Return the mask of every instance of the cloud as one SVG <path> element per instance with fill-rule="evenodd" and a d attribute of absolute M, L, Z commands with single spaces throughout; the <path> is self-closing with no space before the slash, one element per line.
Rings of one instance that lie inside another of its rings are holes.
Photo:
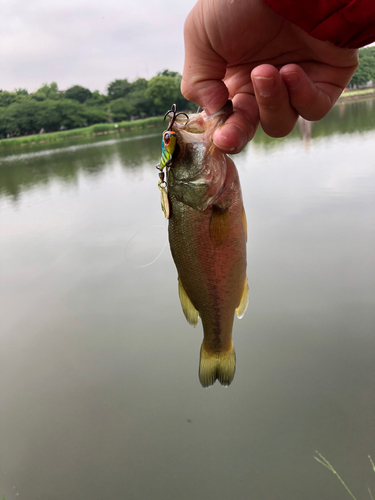
<path fill-rule="evenodd" d="M 117 78 L 127 78 L 131 80 L 140 77 L 151 78 L 156 72 L 167 68 L 173 70 L 182 71 L 183 63 L 183 22 L 195 2 L 191 0 L 172 4 L 165 0 L 149 0 L 126 2 L 114 1 L 110 2 L 81 0 L 56 0 L 52 1 L 36 0 L 32 2 L 3 0 L 2 15 L 0 21 L 0 63 L 1 71 L 0 88 L 11 90 L 19 87 L 34 91 L 43 83 L 56 81 L 61 89 L 77 84 L 104 91 L 107 84 Z"/>

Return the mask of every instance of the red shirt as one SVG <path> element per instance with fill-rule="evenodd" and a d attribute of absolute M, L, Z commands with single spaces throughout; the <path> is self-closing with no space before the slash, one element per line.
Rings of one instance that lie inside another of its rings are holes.
<path fill-rule="evenodd" d="M 375 0 L 263 0 L 272 10 L 289 21 L 297 25 L 313 37 L 323 41 L 329 41 L 340 47 L 353 48 L 359 48 L 375 41 Z"/>

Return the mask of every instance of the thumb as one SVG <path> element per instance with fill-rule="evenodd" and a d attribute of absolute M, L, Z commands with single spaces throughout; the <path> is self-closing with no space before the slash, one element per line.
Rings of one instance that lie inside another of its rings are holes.
<path fill-rule="evenodd" d="M 223 107 L 227 101 L 229 95 L 228 90 L 223 81 L 226 72 L 227 64 L 225 60 L 214 51 L 210 43 L 204 27 L 200 13 L 198 8 L 194 8 L 190 13 L 186 20 L 184 28 L 185 52 L 185 57 L 183 73 L 181 85 L 181 91 L 184 97 L 190 101 L 194 102 L 206 110 L 210 114 L 217 111 Z"/>

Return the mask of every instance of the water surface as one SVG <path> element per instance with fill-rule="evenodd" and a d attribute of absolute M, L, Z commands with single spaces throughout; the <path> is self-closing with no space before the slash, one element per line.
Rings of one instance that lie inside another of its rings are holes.
<path fill-rule="evenodd" d="M 299 127 L 286 139 L 272 140 L 260 133 L 244 152 L 234 158 L 240 174 L 248 223 L 248 272 L 251 302 L 244 318 L 233 325 L 238 368 L 231 387 L 201 388 L 197 375 L 202 327 L 190 328 L 182 313 L 177 294 L 177 274 L 167 247 L 155 263 L 141 268 L 159 255 L 168 232 L 160 208 L 155 165 L 160 155 L 160 131 L 112 137 L 104 141 L 19 150 L 0 156 L 0 270 L 1 274 L 0 387 L 0 493 L 6 500 L 88 498 L 178 500 L 229 499 L 342 500 L 347 494 L 336 478 L 313 459 L 316 449 L 332 462 L 358 498 L 369 498 L 368 486 L 375 496 L 375 476 L 367 457 L 375 452 L 375 101 L 337 106 L 324 121 L 313 125 L 304 140 Z"/>

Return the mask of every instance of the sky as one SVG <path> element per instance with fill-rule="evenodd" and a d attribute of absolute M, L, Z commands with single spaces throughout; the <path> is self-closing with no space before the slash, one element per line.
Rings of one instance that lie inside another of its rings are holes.
<path fill-rule="evenodd" d="M 81 85 L 104 93 L 111 80 L 127 78 L 130 82 L 139 77 L 149 79 L 165 69 L 182 72 L 184 59 L 183 36 L 184 20 L 197 0 L 4 0 L 0 0 L 1 13 L 0 20 L 0 89 L 11 91 L 17 88 L 25 88 L 32 93 L 44 84 L 57 83 L 60 90 L 65 90 L 74 85 Z"/>
<path fill-rule="evenodd" d="M 95 91 L 105 92 L 107 85 L 113 80 L 127 78 L 130 82 L 139 77 L 149 79 L 164 69 L 182 72 L 184 59 L 183 32 L 184 20 L 197 0 L 106 0 L 0 0 L 1 9 L 0 24 L 0 89 L 12 91 L 16 88 L 24 88 L 33 93 L 45 83 L 57 82 L 59 90 L 65 90 L 74 85 L 81 85 Z"/>

